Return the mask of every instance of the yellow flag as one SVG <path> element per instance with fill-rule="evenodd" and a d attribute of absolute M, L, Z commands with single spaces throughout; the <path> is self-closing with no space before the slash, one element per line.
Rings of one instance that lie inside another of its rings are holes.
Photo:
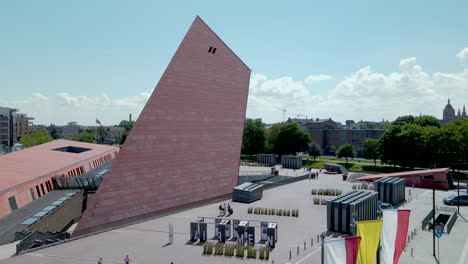
<path fill-rule="evenodd" d="M 362 237 L 361 238 L 358 254 L 357 264 L 375 264 L 376 256 L 380 240 L 381 228 L 382 224 L 382 220 L 373 220 L 371 221 L 362 221 L 357 223 L 357 232 L 356 236 Z"/>

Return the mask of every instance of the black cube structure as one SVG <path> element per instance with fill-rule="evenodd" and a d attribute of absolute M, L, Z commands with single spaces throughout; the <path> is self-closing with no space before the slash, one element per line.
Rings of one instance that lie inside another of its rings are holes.
<path fill-rule="evenodd" d="M 274 154 L 257 154 L 257 163 L 262 164 L 269 166 L 275 166 L 276 164 L 276 155 Z"/>
<path fill-rule="evenodd" d="M 406 181 L 404 178 L 390 177 L 384 177 L 374 181 L 374 190 L 379 193 L 379 200 L 384 203 L 388 203 L 395 206 L 401 204 L 405 199 L 405 191 Z"/>
<path fill-rule="evenodd" d="M 298 169 L 302 168 L 302 157 L 284 155 L 281 158 L 281 164 L 283 168 Z"/>
<path fill-rule="evenodd" d="M 379 206 L 378 201 L 378 193 L 373 191 L 353 191 L 331 199 L 327 201 L 327 229 L 330 231 L 355 235 L 355 226 L 358 221 L 376 220 L 378 217 Z"/>
<path fill-rule="evenodd" d="M 232 200 L 236 202 L 250 203 L 259 200 L 263 197 L 263 189 L 264 189 L 262 184 L 247 182 L 244 183 L 233 188 Z"/>

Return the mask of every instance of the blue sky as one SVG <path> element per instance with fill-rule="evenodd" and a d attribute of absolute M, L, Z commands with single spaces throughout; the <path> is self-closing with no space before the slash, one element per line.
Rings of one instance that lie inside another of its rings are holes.
<path fill-rule="evenodd" d="M 91 125 L 97 116 L 106 124 L 116 123 L 131 114 L 137 116 L 197 13 L 237 54 L 253 70 L 251 82 L 247 117 L 263 118 L 267 122 L 282 121 L 282 113 L 278 108 L 287 109 L 287 116 L 302 114 L 309 117 L 332 118 L 339 121 L 348 119 L 369 120 L 393 119 L 399 115 L 424 113 L 440 117 L 448 96 L 456 109 L 468 103 L 468 48 L 468 1 L 201 1 L 9 1 L 1 4 L 0 13 L 0 105 L 14 107 L 35 117 L 37 123 L 47 124 L 51 123 L 62 124 L 72 120 Z"/>

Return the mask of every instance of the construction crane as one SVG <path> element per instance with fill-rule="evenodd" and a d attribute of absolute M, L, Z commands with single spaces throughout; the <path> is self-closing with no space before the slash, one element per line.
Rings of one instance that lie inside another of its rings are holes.
<path fill-rule="evenodd" d="M 284 109 L 282 109 L 278 107 L 275 107 L 278 109 L 282 111 L 283 111 L 283 122 L 285 122 L 285 116 L 286 110 Z"/>

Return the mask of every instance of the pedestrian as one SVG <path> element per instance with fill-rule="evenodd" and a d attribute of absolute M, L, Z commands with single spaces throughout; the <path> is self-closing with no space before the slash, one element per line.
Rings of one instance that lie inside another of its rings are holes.
<path fill-rule="evenodd" d="M 100 257 L 97 262 L 97 264 L 102 264 L 103 260 L 102 261 L 102 257 Z"/>
<path fill-rule="evenodd" d="M 128 253 L 124 259 L 124 263 L 126 264 L 130 264 L 131 260 L 129 257 Z"/>
<path fill-rule="evenodd" d="M 224 215 L 226 216 L 228 213 L 227 211 L 228 209 L 225 203 L 223 206 Z"/>
<path fill-rule="evenodd" d="M 230 204 L 228 204 L 228 211 L 229 215 L 233 214 L 233 210 Z"/>
<path fill-rule="evenodd" d="M 221 204 L 219 206 L 219 211 L 220 215 L 223 215 L 223 208 Z"/>

